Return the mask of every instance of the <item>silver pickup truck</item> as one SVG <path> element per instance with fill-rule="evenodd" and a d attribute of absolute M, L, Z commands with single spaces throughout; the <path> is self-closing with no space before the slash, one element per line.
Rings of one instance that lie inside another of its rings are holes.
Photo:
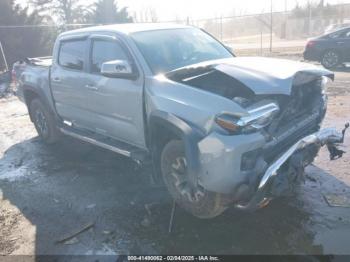
<path fill-rule="evenodd" d="M 340 156 L 343 152 L 336 149 L 332 144 L 342 142 L 344 136 L 333 129 L 320 129 L 320 124 L 326 112 L 325 86 L 328 78 L 335 78 L 332 72 L 312 65 L 285 60 L 253 57 L 237 57 L 226 47 L 207 33 L 197 28 L 188 26 L 163 24 L 126 24 L 86 28 L 63 33 L 58 37 L 54 47 L 52 58 L 30 59 L 19 80 L 18 96 L 27 105 L 30 117 L 43 141 L 47 143 L 56 143 L 62 133 L 127 156 L 140 163 L 152 163 L 154 168 L 154 178 L 164 182 L 172 196 L 179 205 L 197 217 L 204 218 L 215 217 L 231 206 L 244 210 L 255 210 L 264 206 L 273 198 L 293 191 L 294 185 L 302 178 L 304 167 L 312 162 L 320 147 L 326 144 L 331 149 L 332 157 Z"/>

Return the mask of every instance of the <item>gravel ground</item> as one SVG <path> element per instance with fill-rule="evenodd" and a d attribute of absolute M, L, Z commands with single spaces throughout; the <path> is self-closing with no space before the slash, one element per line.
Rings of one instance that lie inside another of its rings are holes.
<path fill-rule="evenodd" d="M 101 149 L 67 138 L 55 146 L 46 146 L 40 142 L 30 121 L 25 106 L 14 97 L 0 100 L 0 255 L 17 254 L 145 254 L 165 253 L 178 254 L 343 254 L 350 254 L 350 208 L 329 206 L 324 197 L 331 194 L 344 198 L 342 202 L 350 200 L 350 172 L 349 168 L 350 154 L 346 154 L 342 159 L 330 162 L 327 151 L 323 149 L 313 165 L 307 169 L 306 182 L 298 190 L 298 195 L 292 198 L 276 200 L 264 209 L 252 214 L 240 213 L 234 210 L 229 210 L 219 217 L 211 220 L 199 220 L 177 209 L 172 233 L 168 234 L 168 225 L 172 203 L 165 189 L 151 185 L 149 177 L 151 170 L 146 168 L 140 169 L 130 160 Z M 336 72 L 336 81 L 329 85 L 329 107 L 324 126 L 334 126 L 340 129 L 350 117 L 350 70 L 345 68 Z M 65 237 L 83 228 L 88 225 L 94 225 L 67 242 L 59 242 Z M 346 139 L 346 147 L 350 147 L 350 139 Z M 292 59 L 300 59 L 296 56 L 288 56 Z"/>

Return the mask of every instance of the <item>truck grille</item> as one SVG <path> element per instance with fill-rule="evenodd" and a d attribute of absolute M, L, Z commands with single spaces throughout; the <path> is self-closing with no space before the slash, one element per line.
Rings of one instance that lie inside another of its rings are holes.
<path fill-rule="evenodd" d="M 275 158 L 279 154 L 291 146 L 297 141 L 303 137 L 317 131 L 324 116 L 325 112 L 325 104 L 326 100 L 324 95 L 322 93 L 322 81 L 319 79 L 306 84 L 298 86 L 293 86 L 292 95 L 288 97 L 279 98 L 278 100 L 281 108 L 281 113 L 276 118 L 265 130 L 268 138 L 268 142 L 264 148 L 265 158 L 268 162 Z"/>

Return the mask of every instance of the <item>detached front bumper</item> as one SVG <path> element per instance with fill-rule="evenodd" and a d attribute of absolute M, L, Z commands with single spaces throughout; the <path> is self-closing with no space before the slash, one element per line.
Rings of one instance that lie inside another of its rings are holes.
<path fill-rule="evenodd" d="M 297 142 L 271 164 L 265 172 L 260 181 L 256 192 L 250 200 L 245 204 L 237 204 L 236 207 L 240 209 L 247 210 L 254 210 L 263 206 L 269 202 L 270 198 L 268 197 L 268 193 L 271 188 L 271 183 L 276 176 L 280 175 L 284 175 L 283 173 L 279 174 L 278 170 L 279 171 L 284 163 L 286 163 L 295 153 L 303 150 L 307 147 L 311 145 L 315 145 L 320 147 L 325 145 L 330 146 L 338 143 L 342 143 L 344 138 L 344 133 L 342 134 L 333 128 L 327 128 L 305 137 L 301 139 Z"/>
<path fill-rule="evenodd" d="M 217 192 L 230 195 L 234 203 L 241 203 L 235 205 L 237 208 L 247 210 L 254 210 L 266 204 L 271 198 L 271 190 L 273 186 L 277 186 L 273 182 L 276 177 L 280 178 L 287 175 L 284 168 L 297 158 L 296 168 L 301 170 L 310 163 L 320 147 L 326 145 L 330 149 L 335 144 L 343 142 L 345 130 L 342 134 L 333 128 L 327 128 L 306 136 L 300 139 L 286 150 L 279 154 L 275 159 L 268 163 L 264 160 L 264 155 L 257 156 L 257 162 L 254 169 L 249 171 L 242 171 L 242 156 L 249 151 L 253 152 L 264 146 L 266 142 L 261 134 L 253 134 L 242 136 L 222 136 L 215 134 L 210 136 L 199 142 L 200 161 L 201 169 L 199 180 L 200 184 L 209 191 Z"/>

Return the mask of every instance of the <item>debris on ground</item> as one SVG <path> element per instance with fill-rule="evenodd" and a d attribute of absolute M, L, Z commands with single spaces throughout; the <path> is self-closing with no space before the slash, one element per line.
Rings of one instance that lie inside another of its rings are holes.
<path fill-rule="evenodd" d="M 144 227 L 149 227 L 151 224 L 150 220 L 146 217 L 141 221 L 141 225 Z"/>
<path fill-rule="evenodd" d="M 318 181 L 313 177 L 307 174 L 305 175 L 306 179 L 307 179 L 315 183 Z"/>
<path fill-rule="evenodd" d="M 96 207 L 96 204 L 91 204 L 87 206 L 86 205 L 86 209 L 92 209 Z"/>
<path fill-rule="evenodd" d="M 152 214 L 152 211 L 151 210 L 155 205 L 155 203 L 151 203 L 149 204 L 145 204 L 144 206 L 149 216 L 153 215 Z"/>
<path fill-rule="evenodd" d="M 70 239 L 63 242 L 62 244 L 67 245 L 72 245 L 80 242 L 79 241 L 76 237 L 74 237 Z"/>
<path fill-rule="evenodd" d="M 350 208 L 350 197 L 345 195 L 333 194 L 325 194 L 323 195 L 325 199 L 329 206 L 334 207 L 343 207 Z"/>
<path fill-rule="evenodd" d="M 93 227 L 94 225 L 94 223 L 89 223 L 85 225 L 85 226 L 78 230 L 72 233 L 67 235 L 68 236 L 65 236 L 56 242 L 57 243 L 67 243 L 65 242 L 73 238 L 89 229 Z"/>

